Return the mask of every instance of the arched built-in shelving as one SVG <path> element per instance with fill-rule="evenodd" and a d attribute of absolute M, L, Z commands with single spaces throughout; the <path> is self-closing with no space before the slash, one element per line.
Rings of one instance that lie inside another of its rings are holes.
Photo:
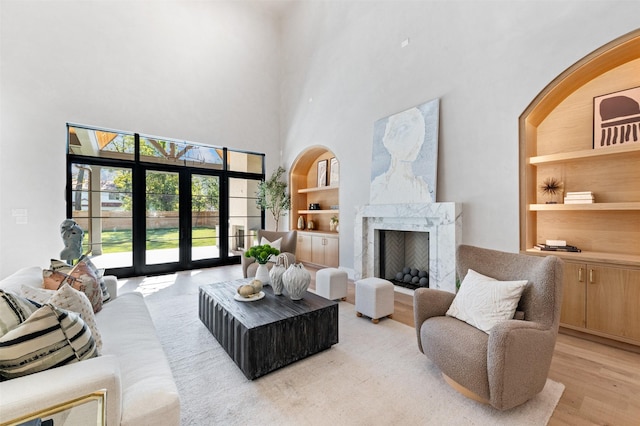
<path fill-rule="evenodd" d="M 300 261 L 318 266 L 328 266 L 337 267 L 339 263 L 339 241 L 338 234 L 331 224 L 331 220 L 334 216 L 339 219 L 339 182 L 331 182 L 330 178 L 332 171 L 332 159 L 336 158 L 331 150 L 321 146 L 308 147 L 293 163 L 290 173 L 291 205 L 290 225 L 291 229 L 298 229 L 297 257 Z M 326 178 L 324 186 L 318 184 L 318 162 L 326 162 Z M 303 217 L 304 229 L 299 229 L 298 223 L 299 217 Z M 319 204 L 319 209 L 310 209 L 311 204 Z M 313 229 L 309 228 L 309 222 L 313 223 Z"/>
<path fill-rule="evenodd" d="M 522 252 L 540 256 L 554 254 L 565 260 L 563 305 L 561 315 L 561 326 L 566 330 L 578 331 L 624 344 L 640 345 L 640 141 L 603 149 L 593 149 L 594 98 L 600 96 L 640 86 L 640 29 L 606 45 L 584 58 L 560 75 L 537 96 L 520 117 L 520 248 Z M 544 180 L 551 177 L 562 182 L 564 192 L 590 191 L 595 194 L 595 204 L 545 204 L 539 189 Z M 549 239 L 566 241 L 583 251 L 575 253 L 538 251 L 534 246 Z"/>

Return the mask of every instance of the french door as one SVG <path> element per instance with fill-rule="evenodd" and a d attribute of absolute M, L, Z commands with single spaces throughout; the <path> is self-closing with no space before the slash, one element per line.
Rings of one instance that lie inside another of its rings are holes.
<path fill-rule="evenodd" d="M 226 227 L 220 227 L 220 211 L 226 203 L 220 203 L 220 194 L 226 192 L 221 176 L 212 172 L 204 173 L 182 168 L 173 170 L 169 168 L 155 168 L 144 168 L 141 172 L 144 178 L 144 198 L 140 197 L 136 211 L 144 213 L 144 219 L 138 217 L 137 233 L 134 232 L 134 261 L 136 273 L 141 275 L 166 272 L 192 268 L 196 263 L 213 264 L 230 254 L 227 249 Z M 141 260 L 135 263 L 136 257 Z"/>
<path fill-rule="evenodd" d="M 264 226 L 264 214 L 256 205 L 257 184 L 264 179 L 264 154 L 241 151 L 189 142 L 68 124 L 67 186 L 67 218 L 75 219 L 84 231 L 83 252 L 90 254 L 96 266 L 120 277 L 166 273 L 181 270 L 238 263 L 243 249 L 255 243 L 257 230 Z"/>
<path fill-rule="evenodd" d="M 197 173 L 186 170 L 166 171 L 147 169 L 145 173 L 145 214 L 144 263 L 146 272 L 152 272 L 158 269 L 167 269 L 158 265 L 178 263 L 182 269 L 187 268 L 193 262 L 220 258 L 222 245 L 227 240 L 220 235 L 225 230 L 220 227 L 220 186 L 221 177 L 216 175 Z"/>

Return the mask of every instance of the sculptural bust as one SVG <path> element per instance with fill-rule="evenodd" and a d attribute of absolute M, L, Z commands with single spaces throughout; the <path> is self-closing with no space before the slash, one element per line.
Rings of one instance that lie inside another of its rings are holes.
<path fill-rule="evenodd" d="M 60 226 L 60 231 L 65 247 L 60 254 L 61 259 L 65 261 L 69 264 L 73 264 L 74 259 L 79 259 L 82 255 L 83 230 L 73 219 L 65 219 Z"/>

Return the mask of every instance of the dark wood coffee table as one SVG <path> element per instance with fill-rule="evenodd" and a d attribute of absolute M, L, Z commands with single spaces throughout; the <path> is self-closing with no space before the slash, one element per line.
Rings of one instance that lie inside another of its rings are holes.
<path fill-rule="evenodd" d="M 292 301 L 287 295 L 275 296 L 270 286 L 264 287 L 265 298 L 250 302 L 243 302 L 233 299 L 238 287 L 251 281 L 250 278 L 201 286 L 199 290 L 199 316 L 202 321 L 248 379 L 252 380 L 279 368 L 329 348 L 338 342 L 338 303 L 324 298 L 307 291 L 302 300 Z"/>

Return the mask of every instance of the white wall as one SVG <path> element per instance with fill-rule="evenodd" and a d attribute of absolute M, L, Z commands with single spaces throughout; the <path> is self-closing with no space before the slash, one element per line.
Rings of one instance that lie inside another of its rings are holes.
<path fill-rule="evenodd" d="M 51 1 L 2 1 L 0 8 L 0 212 L 0 278 L 20 267 L 34 265 L 46 266 L 50 258 L 58 256 L 63 246 L 58 227 L 65 217 L 65 176 L 66 122 L 81 123 L 267 153 L 267 170 L 275 169 L 279 163 L 279 115 L 280 51 L 278 22 L 267 10 L 247 2 Z M 29 222 L 20 226 L 12 215 L 13 209 L 27 209 Z"/>
<path fill-rule="evenodd" d="M 440 134 L 437 201 L 463 202 L 463 242 L 508 251 L 519 250 L 518 117 L 540 91 L 565 69 L 595 49 L 638 27 L 639 1 L 379 1 L 327 2 L 316 1 L 299 4 L 283 22 L 283 69 L 281 126 L 285 167 L 289 166 L 306 145 L 325 145 L 340 159 L 340 265 L 353 269 L 353 229 L 355 207 L 368 203 L 373 123 L 379 119 L 437 97 L 441 98 Z M 402 49 L 401 42 L 408 38 L 411 43 Z"/>
<path fill-rule="evenodd" d="M 512 251 L 518 250 L 518 117 L 534 97 L 557 75 L 594 49 L 638 27 L 640 1 L 327 1 L 314 0 L 295 3 L 281 24 L 256 1 L 62 1 L 0 0 L 0 278 L 26 265 L 45 265 L 63 249 L 58 228 L 65 215 L 65 122 L 73 122 L 266 152 L 268 174 L 281 162 L 287 169 L 306 145 L 326 145 L 341 160 L 341 267 L 353 268 L 353 214 L 356 206 L 368 203 L 373 122 L 378 119 L 440 96 L 441 100 L 441 130 L 438 178 L 438 200 L 464 203 L 464 242 Z M 28 224 L 18 226 L 11 210 L 28 209 Z M 411 43 L 404 49 L 399 44 L 408 37 Z"/>

